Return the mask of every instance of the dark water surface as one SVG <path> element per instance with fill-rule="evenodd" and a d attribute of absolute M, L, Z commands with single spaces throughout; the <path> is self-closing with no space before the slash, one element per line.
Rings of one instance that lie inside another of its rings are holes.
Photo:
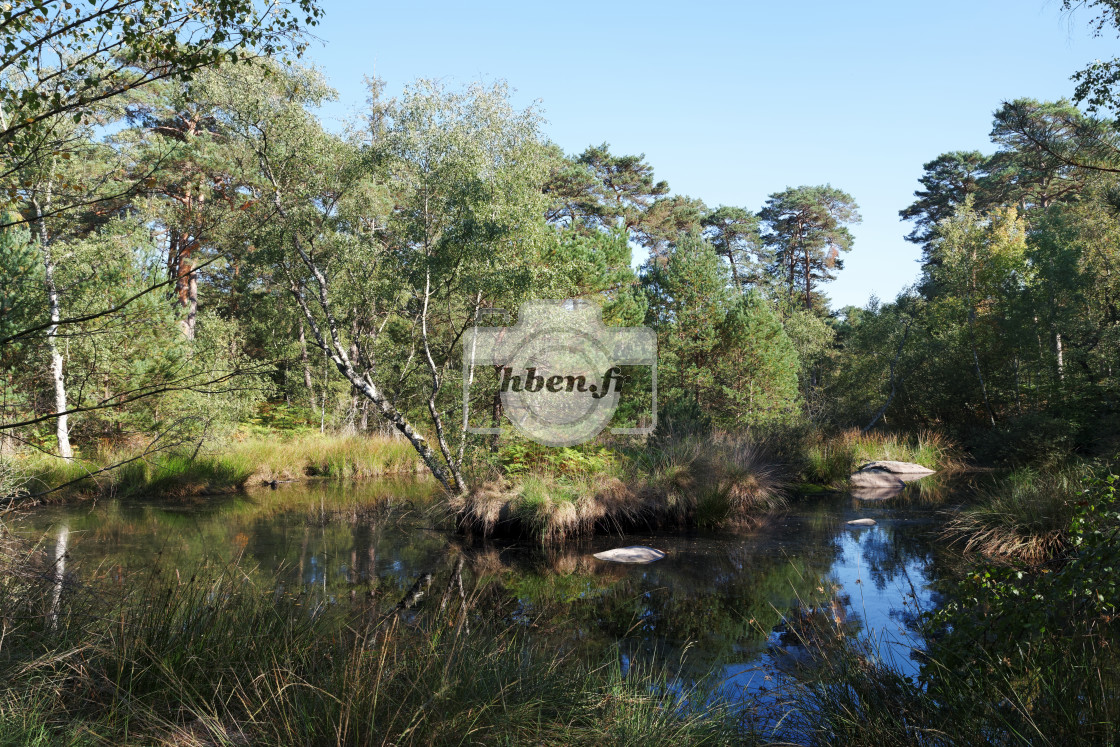
<path fill-rule="evenodd" d="M 619 648 L 623 667 L 645 656 L 683 664 L 682 677 L 714 671 L 730 694 L 741 688 L 765 692 L 774 678 L 796 672 L 807 663 L 807 635 L 861 636 L 905 672 L 917 672 L 912 649 L 920 644 L 913 625 L 917 613 L 938 603 L 931 586 L 952 558 L 936 539 L 942 491 L 934 484 L 909 486 L 900 498 L 873 503 L 838 494 L 793 500 L 791 509 L 756 528 L 731 531 L 598 537 L 548 552 L 528 545 L 471 542 L 453 531 L 426 482 L 375 481 L 292 485 L 188 503 L 103 501 L 98 504 L 43 508 L 25 517 L 16 529 L 53 554 L 65 548 L 67 572 L 90 582 L 122 586 L 155 568 L 184 577 L 205 565 L 236 568 L 282 593 L 304 593 L 321 603 L 343 605 L 372 596 L 396 601 L 424 573 L 434 574 L 430 595 L 442 595 L 453 566 L 462 557 L 464 586 L 476 611 L 492 605 L 514 625 L 523 625 L 565 647 Z M 624 565 L 595 560 L 591 553 L 624 545 L 648 545 L 666 551 L 666 559 L 647 565 Z M 854 528 L 845 523 L 856 518 L 876 519 L 874 527 Z"/>

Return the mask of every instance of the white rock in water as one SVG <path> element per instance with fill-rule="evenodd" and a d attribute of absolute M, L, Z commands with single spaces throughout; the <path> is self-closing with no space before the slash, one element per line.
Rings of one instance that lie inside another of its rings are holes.
<path fill-rule="evenodd" d="M 596 559 L 624 563 L 650 563 L 664 558 L 666 554 L 662 551 L 653 548 L 642 546 L 632 546 L 628 547 L 617 548 L 593 554 Z"/>
<path fill-rule="evenodd" d="M 897 461 L 881 460 L 866 463 L 859 468 L 859 472 L 871 470 L 876 470 L 891 473 L 897 475 L 917 475 L 924 476 L 936 472 L 919 464 Z"/>
<path fill-rule="evenodd" d="M 872 526 L 876 525 L 876 521 L 872 519 L 868 518 L 859 519 L 848 521 L 847 524 L 851 526 Z"/>

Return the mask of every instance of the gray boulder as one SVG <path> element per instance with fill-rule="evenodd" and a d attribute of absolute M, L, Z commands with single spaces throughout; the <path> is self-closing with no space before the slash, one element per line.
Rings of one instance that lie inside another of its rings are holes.
<path fill-rule="evenodd" d="M 910 475 L 912 480 L 936 472 L 919 464 L 906 462 L 885 460 L 879 460 L 866 463 L 859 468 L 858 472 L 871 471 L 871 470 L 885 472 L 899 476 L 903 479 Z"/>

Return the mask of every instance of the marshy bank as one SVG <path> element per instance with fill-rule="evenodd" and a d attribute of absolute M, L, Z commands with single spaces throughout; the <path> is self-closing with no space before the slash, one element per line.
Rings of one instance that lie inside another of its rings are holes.
<path fill-rule="evenodd" d="M 719 433 L 657 439 L 643 445 L 548 450 L 523 444 L 508 448 L 502 462 L 474 482 L 474 489 L 450 501 L 462 529 L 485 536 L 521 537 L 552 544 L 577 536 L 667 529 L 710 528 L 756 525 L 803 494 L 846 491 L 850 475 L 867 462 L 889 460 L 917 463 L 945 475 L 960 471 L 964 465 L 956 449 L 938 434 L 924 432 L 912 437 L 844 431 L 833 435 L 789 430 L 766 433 Z"/>
<path fill-rule="evenodd" d="M 973 744 L 978 733 L 999 744 L 1107 744 L 1115 732 L 1114 627 L 1106 607 L 1066 593 L 1082 587 L 1104 556 L 1045 574 L 979 582 L 975 564 L 939 538 L 947 497 L 926 500 L 915 485 L 895 500 L 868 503 L 839 493 L 802 497 L 763 521 L 735 527 L 646 532 L 627 539 L 664 549 L 665 559 L 648 566 L 622 566 L 593 558 L 619 540 L 609 536 L 570 537 L 566 543 L 473 542 L 456 532 L 431 481 L 308 481 L 190 503 L 109 499 L 96 503 L 39 507 L 11 527 L 23 544 L 5 546 L 19 571 L 0 575 L 7 632 L 0 653 L 0 736 L 10 744 L 244 744 L 643 743 Z M 1067 600 L 1071 610 L 1041 601 L 1025 605 L 1006 583 L 1022 594 Z M 874 517 L 874 527 L 851 528 L 848 520 Z M 990 654 L 992 635 L 1009 644 Z"/>
<path fill-rule="evenodd" d="M 477 536 L 519 538 L 550 544 L 598 534 L 756 526 L 807 495 L 847 492 L 851 474 L 870 461 L 891 460 L 923 465 L 937 473 L 920 481 L 916 495 L 944 495 L 946 483 L 970 468 L 960 450 L 938 433 L 922 432 L 913 435 L 785 429 L 778 431 L 664 438 L 645 443 L 594 443 L 577 448 L 549 449 L 514 440 L 505 441 L 498 452 L 472 466 L 469 492 L 449 501 L 460 529 Z M 18 498 L 12 506 L 96 498 L 152 497 L 177 500 L 244 492 L 255 486 L 312 480 L 345 481 L 402 476 L 428 477 L 424 465 L 406 439 L 363 435 L 277 434 L 245 435 L 187 452 L 114 449 L 68 461 L 28 453 L 4 457 L 5 485 L 16 486 Z M 1068 525 L 1087 476 L 1107 471 L 1107 465 L 1073 461 L 1047 470 L 1025 467 L 991 474 L 949 518 L 944 535 L 967 552 L 1039 562 L 1058 553 L 1067 545 Z"/>
<path fill-rule="evenodd" d="M 88 457 L 78 454 L 72 461 L 28 452 L 3 457 L 2 465 L 8 472 L 4 486 L 21 500 L 50 503 L 87 497 L 163 496 L 173 498 L 241 492 L 248 486 L 318 478 L 343 480 L 417 474 L 424 466 L 409 443 L 401 437 L 287 434 L 232 437 L 229 441 L 195 445 L 188 449 L 124 448 L 104 449 Z"/>
<path fill-rule="evenodd" d="M 631 669 L 624 674 L 617 660 L 562 654 L 529 638 L 523 629 L 502 625 L 502 610 L 480 622 L 466 597 L 416 612 L 416 594 L 396 600 L 371 593 L 343 604 L 301 590 L 287 594 L 246 567 L 201 568 L 186 579 L 161 565 L 109 593 L 58 570 L 50 558 L 9 539 L 3 549 L 0 607 L 5 623 L 0 673 L 0 741 L 6 744 L 79 745 L 347 744 L 542 743 L 731 743 L 745 736 L 734 709 L 726 704 L 705 705 L 705 693 L 668 688 L 665 668 Z"/>
<path fill-rule="evenodd" d="M 963 550 L 999 560 L 1037 564 L 1057 558 L 1071 548 L 1073 525 L 1080 509 L 1087 505 L 1092 495 L 1092 482 L 1108 475 L 1112 467 L 1108 463 L 1075 461 L 1045 470 L 1029 467 L 1022 467 L 1004 472 L 980 487 L 967 503 L 952 515 L 944 531 L 945 538 L 960 545 Z"/>
<path fill-rule="evenodd" d="M 846 489 L 848 476 L 866 461 L 889 459 L 917 462 L 944 473 L 959 467 L 957 452 L 937 434 L 899 435 L 864 435 L 852 430 L 829 435 L 813 431 L 788 429 L 774 432 L 729 433 L 657 439 L 649 442 L 596 442 L 576 448 L 550 449 L 513 439 L 468 466 L 469 492 L 450 501 L 461 528 L 481 535 L 521 536 L 549 543 L 598 532 L 622 532 L 666 528 L 749 526 L 787 505 L 795 494 Z M 241 492 L 253 486 L 314 479 L 356 480 L 405 475 L 427 476 L 427 470 L 407 439 L 370 435 L 329 435 L 262 432 L 184 449 L 114 448 L 66 461 L 29 451 L 3 456 L 4 484 L 13 506 L 91 498 L 155 496 L 176 499 Z"/>
<path fill-rule="evenodd" d="M 748 706 L 768 677 L 780 677 L 800 651 L 788 634 L 788 653 L 773 653 L 770 638 L 806 606 L 843 605 L 847 633 L 888 625 L 894 584 L 855 603 L 862 566 L 898 540 L 902 559 L 876 569 L 892 578 L 923 575 L 919 514 L 860 533 L 848 532 L 833 500 L 746 532 L 643 536 L 668 550 L 668 558 L 641 571 L 593 559 L 611 538 L 594 538 L 550 551 L 507 544 L 471 545 L 425 506 L 438 501 L 429 482 L 306 483 L 225 496 L 187 506 L 113 499 L 90 505 L 46 506 L 25 515 L 15 530 L 38 548 L 13 556 L 31 574 L 6 573 L 0 604 L 11 622 L 0 657 L 6 685 L 0 696 L 0 733 L 6 742 L 53 744 L 305 744 L 582 743 L 750 743 L 768 724 Z M 56 574 L 60 546 L 66 558 L 64 574 Z"/>

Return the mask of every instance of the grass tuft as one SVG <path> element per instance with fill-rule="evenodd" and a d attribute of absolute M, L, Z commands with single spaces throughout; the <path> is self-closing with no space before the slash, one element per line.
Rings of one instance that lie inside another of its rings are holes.
<path fill-rule="evenodd" d="M 568 475 L 554 473 L 549 465 L 537 472 L 520 471 L 510 478 L 487 480 L 450 503 L 461 525 L 483 533 L 532 537 L 547 544 L 600 531 L 626 531 L 640 528 L 690 526 L 710 527 L 752 523 L 768 512 L 784 505 L 786 483 L 780 466 L 766 454 L 765 449 L 744 437 L 719 434 L 703 438 L 691 436 L 672 440 L 626 454 L 627 462 L 609 474 L 596 474 L 580 470 Z"/>
<path fill-rule="evenodd" d="M 964 508 L 947 526 L 944 536 L 951 541 L 962 543 L 966 552 L 978 552 L 989 557 L 1018 559 L 1029 562 L 1038 562 L 1057 556 L 1066 549 L 1069 530 L 1076 506 L 1084 490 L 1083 479 L 1092 472 L 1088 467 L 1078 466 L 1044 473 L 1026 467 L 1012 472 L 994 486 L 981 491 L 976 504 Z"/>
<path fill-rule="evenodd" d="M 808 482 L 828 486 L 841 486 L 862 465 L 871 461 L 887 460 L 916 463 L 935 471 L 952 472 L 962 469 L 963 463 L 956 448 L 940 433 L 925 430 L 913 436 L 888 433 L 874 433 L 864 434 L 854 428 L 837 434 L 813 433 L 805 437 L 805 442 L 799 447 L 803 478 Z"/>

